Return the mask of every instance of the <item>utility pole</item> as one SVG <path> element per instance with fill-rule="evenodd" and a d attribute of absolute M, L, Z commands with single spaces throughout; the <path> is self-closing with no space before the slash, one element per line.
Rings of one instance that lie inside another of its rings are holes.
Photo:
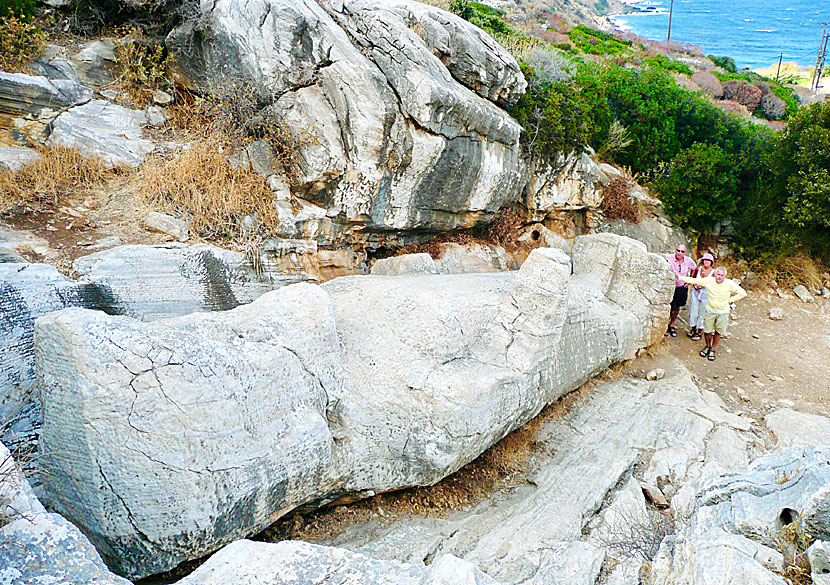
<path fill-rule="evenodd" d="M 780 74 L 780 70 L 782 62 L 783 57 L 783 53 L 780 54 L 780 55 L 777 73 L 775 78 L 776 84 L 779 80 Z"/>
<path fill-rule="evenodd" d="M 671 27 L 673 8 L 673 0 L 671 0 L 670 4 L 670 8 L 668 25 L 667 42 L 666 40 L 667 46 L 670 42 Z"/>
<path fill-rule="evenodd" d="M 814 76 L 811 85 L 811 89 L 816 93 L 820 87 L 821 78 L 827 52 L 828 41 L 830 41 L 830 36 L 827 32 L 827 28 L 830 22 L 823 22 L 824 27 L 821 40 L 819 47 L 816 64 L 814 72 Z"/>

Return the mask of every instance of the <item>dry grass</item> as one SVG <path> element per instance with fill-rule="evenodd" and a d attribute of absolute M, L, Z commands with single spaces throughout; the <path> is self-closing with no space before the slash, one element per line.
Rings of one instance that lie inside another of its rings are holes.
<path fill-rule="evenodd" d="M 41 158 L 24 166 L 16 173 L 0 168 L 0 213 L 42 202 L 55 203 L 60 196 L 71 192 L 82 194 L 102 185 L 110 178 L 122 172 L 117 169 L 107 169 L 100 159 L 84 157 L 75 148 L 52 147 L 39 149 Z"/>
<path fill-rule="evenodd" d="M 819 288 L 823 285 L 822 268 L 815 259 L 805 255 L 797 255 L 783 258 L 762 271 L 761 278 L 768 281 L 774 280 L 782 287 L 791 288 L 798 284 L 802 284 L 809 289 Z"/>
<path fill-rule="evenodd" d="M 139 188 L 141 193 L 152 204 L 173 214 L 187 218 L 191 229 L 201 237 L 208 239 L 230 240 L 239 238 L 241 231 L 241 221 L 247 214 L 257 218 L 259 234 L 272 235 L 279 223 L 272 192 L 263 178 L 250 171 L 232 168 L 218 141 L 206 141 L 181 151 L 170 160 L 151 159 L 142 167 L 143 173 Z"/>
<path fill-rule="evenodd" d="M 776 540 L 776 548 L 783 554 L 785 562 L 784 568 L 781 574 L 789 585 L 808 585 L 812 582 L 811 571 L 807 554 L 808 547 L 816 540 L 803 529 L 800 517 L 793 522 L 783 527 Z"/>
<path fill-rule="evenodd" d="M 8 15 L 0 15 L 0 71 L 11 72 L 25 71 L 25 64 L 30 60 L 39 56 L 42 52 L 46 44 L 46 35 L 35 23 L 23 21 L 10 14 Z"/>
<path fill-rule="evenodd" d="M 629 192 L 632 185 L 632 180 L 626 177 L 616 177 L 611 180 L 608 186 L 604 189 L 601 207 L 604 214 L 607 219 L 620 219 L 634 223 L 638 223 L 642 219 L 643 211 L 638 201 L 632 200 L 629 196 Z"/>
<path fill-rule="evenodd" d="M 411 488 L 382 494 L 347 506 L 337 501 L 329 507 L 303 515 L 297 514 L 276 523 L 264 531 L 258 538 L 273 542 L 290 539 L 299 539 L 315 542 L 331 540 L 351 525 L 373 521 L 389 524 L 397 519 L 410 516 L 431 517 L 443 517 L 460 510 L 469 509 L 499 491 L 524 482 L 523 475 L 528 468 L 530 459 L 536 454 L 552 455 L 546 446 L 538 440 L 539 431 L 545 423 L 562 418 L 593 388 L 590 383 L 544 408 L 533 420 L 509 434 L 471 463 L 433 486 Z"/>

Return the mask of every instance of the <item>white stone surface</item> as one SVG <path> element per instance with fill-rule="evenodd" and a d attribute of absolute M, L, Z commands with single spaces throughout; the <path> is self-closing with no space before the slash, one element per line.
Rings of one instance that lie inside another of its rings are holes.
<path fill-rule="evenodd" d="M 152 231 L 160 232 L 171 236 L 180 242 L 185 242 L 188 238 L 188 229 L 187 222 L 164 213 L 154 211 L 147 214 L 142 220 L 143 227 Z"/>
<path fill-rule="evenodd" d="M 5 169 L 14 172 L 18 172 L 23 166 L 39 159 L 40 155 L 37 151 L 31 148 L 22 147 L 4 146 L 0 145 L 0 169 Z"/>
<path fill-rule="evenodd" d="M 420 253 L 416 254 L 407 254 L 376 260 L 371 269 L 371 274 L 383 276 L 392 276 L 406 274 L 438 274 L 438 268 L 435 262 L 429 254 L 425 253 Z"/>
<path fill-rule="evenodd" d="M 808 413 L 799 412 L 789 408 L 785 408 L 769 414 L 764 417 L 766 426 L 774 435 L 776 439 L 776 448 L 780 450 L 795 447 L 806 447 L 810 445 L 817 445 L 830 446 L 830 418 Z"/>

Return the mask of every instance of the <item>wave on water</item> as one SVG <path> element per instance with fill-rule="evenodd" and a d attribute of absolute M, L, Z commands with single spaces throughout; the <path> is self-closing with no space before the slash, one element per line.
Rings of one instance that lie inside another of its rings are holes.
<path fill-rule="evenodd" d="M 775 29 L 755 29 L 754 32 L 767 33 L 771 33 L 776 32 Z"/>

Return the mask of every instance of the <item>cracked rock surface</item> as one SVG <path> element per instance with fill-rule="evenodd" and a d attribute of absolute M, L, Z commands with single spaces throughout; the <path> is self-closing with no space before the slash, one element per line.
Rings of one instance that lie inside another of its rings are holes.
<path fill-rule="evenodd" d="M 248 84 L 269 105 L 264 112 L 282 120 L 296 137 L 301 168 L 291 187 L 293 192 L 327 207 L 329 217 L 345 231 L 356 225 L 379 231 L 422 229 L 443 230 L 469 227 L 489 220 L 505 202 L 517 199 L 526 181 L 519 146 L 520 126 L 494 102 L 512 103 L 525 89 L 516 61 L 480 30 L 452 14 L 417 2 L 329 2 L 274 0 L 219 0 L 204 4 L 200 22 L 182 25 L 169 36 L 180 70 L 197 86 Z M 262 169 L 265 176 L 276 170 Z"/>
<path fill-rule="evenodd" d="M 79 523 L 114 569 L 133 578 L 165 570 L 258 531 L 299 504 L 329 501 L 341 495 L 431 484 L 452 473 L 539 412 L 544 405 L 646 344 L 641 324 L 658 312 L 664 319 L 673 284 L 665 262 L 637 242 L 620 237 L 583 236 L 575 247 L 573 276 L 570 257 L 559 249 L 535 249 L 516 273 L 342 277 L 319 286 L 299 283 L 265 295 L 254 302 L 223 313 L 202 313 L 150 323 L 72 308 L 39 318 L 34 334 L 44 422 L 41 444 L 58 479 L 46 486 L 49 504 Z M 648 286 L 612 301 L 618 286 L 610 276 L 601 282 L 581 266 L 583 253 L 602 265 L 598 272 L 633 271 Z"/>

